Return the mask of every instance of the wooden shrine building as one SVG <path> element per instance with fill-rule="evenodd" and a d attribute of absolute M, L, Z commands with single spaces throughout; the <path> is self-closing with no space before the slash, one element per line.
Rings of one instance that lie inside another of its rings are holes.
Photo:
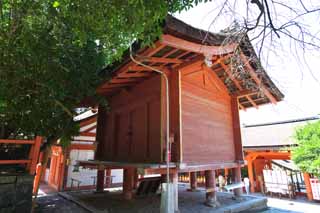
<path fill-rule="evenodd" d="M 271 169 L 274 165 L 283 169 L 284 170 L 289 170 L 291 174 L 292 183 L 295 184 L 296 193 L 306 193 L 309 199 L 312 200 L 312 195 L 309 178 L 309 174 L 301 172 L 291 161 L 291 148 L 297 145 L 293 137 L 296 129 L 311 122 L 320 121 L 318 116 L 313 117 L 309 117 L 291 120 L 282 121 L 249 125 L 244 125 L 242 128 L 242 136 L 244 156 L 247 162 L 248 174 L 250 182 L 250 191 L 253 192 L 262 191 L 263 183 L 261 183 L 263 175 L 263 170 L 266 168 Z"/>
<path fill-rule="evenodd" d="M 108 168 L 124 168 L 124 179 L 123 188 L 125 198 L 130 199 L 136 174 L 166 174 L 166 161 L 165 154 L 168 150 L 170 154 L 170 169 L 171 177 L 176 181 L 178 172 L 189 172 L 206 171 L 206 184 L 209 200 L 214 196 L 214 173 L 215 169 L 233 168 L 236 182 L 241 182 L 240 167 L 244 165 L 239 118 L 239 110 L 280 101 L 283 96 L 260 65 L 256 55 L 246 35 L 233 36 L 227 33 L 215 34 L 194 28 L 168 15 L 163 28 L 163 34 L 161 38 L 154 42 L 154 46 L 142 48 L 135 44 L 131 58 L 129 53 L 115 66 L 106 68 L 104 72 L 111 73 L 111 77 L 97 89 L 97 93 L 105 97 L 108 102 L 108 109 L 99 106 L 96 142 L 98 143 L 94 161 L 82 161 L 80 165 L 87 166 L 95 164 L 102 170 Z M 170 140 L 169 147 L 166 147 L 167 121 L 166 111 L 167 95 L 169 96 L 169 130 Z M 168 81 L 168 92 L 166 88 L 166 77 Z"/>

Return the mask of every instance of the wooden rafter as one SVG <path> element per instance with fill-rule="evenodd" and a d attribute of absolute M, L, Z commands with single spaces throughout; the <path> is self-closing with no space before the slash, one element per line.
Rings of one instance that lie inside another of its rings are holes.
<path fill-rule="evenodd" d="M 237 97 L 239 98 L 248 96 L 255 95 L 259 92 L 258 91 L 244 90 L 236 92 Z"/>
<path fill-rule="evenodd" d="M 246 96 L 246 97 L 252 105 L 253 106 L 257 109 L 258 109 L 258 106 L 257 105 L 249 95 Z"/>
<path fill-rule="evenodd" d="M 133 81 L 132 83 L 114 83 L 108 84 L 102 87 L 102 89 L 117 88 L 121 87 L 125 87 L 133 85 Z"/>
<path fill-rule="evenodd" d="M 163 48 L 166 46 L 159 41 L 157 41 L 156 43 L 155 41 L 154 48 L 147 48 L 143 53 L 142 51 L 141 55 L 146 56 L 151 56 L 155 54 Z"/>
<path fill-rule="evenodd" d="M 179 59 L 186 55 L 190 53 L 190 51 L 187 51 L 177 56 L 178 60 Z"/>
<path fill-rule="evenodd" d="M 184 62 L 183 60 L 179 59 L 171 58 L 173 59 L 169 58 L 155 57 L 147 57 L 137 56 L 137 60 L 145 62 L 163 63 L 169 63 L 180 64 Z"/>
<path fill-rule="evenodd" d="M 199 44 L 181 39 L 168 34 L 163 34 L 161 40 L 163 44 L 168 45 L 172 47 L 187 51 L 200 53 L 206 55 L 218 55 L 230 53 L 234 51 L 237 45 L 238 44 L 231 44 L 223 46 L 211 46 Z"/>
<path fill-rule="evenodd" d="M 178 51 L 179 51 L 179 49 L 173 48 L 173 49 L 166 53 L 162 56 L 161 57 L 165 58 Z"/>
<path fill-rule="evenodd" d="M 109 83 L 130 83 L 139 81 L 137 79 L 137 78 L 116 78 L 112 79 Z"/>
<path fill-rule="evenodd" d="M 244 90 L 243 89 L 238 80 L 234 77 L 229 68 L 227 65 L 225 65 L 222 59 L 220 59 L 217 61 L 227 74 L 228 76 L 240 91 Z"/>
<path fill-rule="evenodd" d="M 136 65 L 129 67 L 129 70 L 132 71 L 140 72 L 141 71 L 151 71 L 151 70 L 145 67 L 139 65 Z M 151 65 L 153 68 L 159 69 L 162 67 L 158 66 L 153 66 Z"/>
<path fill-rule="evenodd" d="M 246 109 L 238 100 L 238 104 L 240 108 L 240 109 L 246 111 Z"/>
<path fill-rule="evenodd" d="M 118 77 L 123 78 L 137 78 L 146 77 L 150 75 L 149 73 L 135 72 L 133 73 L 126 72 L 119 74 Z"/>
<path fill-rule="evenodd" d="M 260 79 L 250 64 L 246 56 L 243 55 L 243 53 L 241 53 L 240 56 L 242 60 L 245 64 L 245 65 L 248 69 L 249 73 L 254 81 L 255 81 L 257 85 L 261 88 L 263 92 L 271 102 L 271 103 L 276 104 L 277 102 L 277 100 L 275 98 L 266 87 L 261 81 Z"/>

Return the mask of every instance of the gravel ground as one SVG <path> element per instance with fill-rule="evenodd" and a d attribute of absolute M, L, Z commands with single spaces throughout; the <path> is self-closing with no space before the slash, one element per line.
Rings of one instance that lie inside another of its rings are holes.
<path fill-rule="evenodd" d="M 157 195 L 145 197 L 136 197 L 130 201 L 123 200 L 121 191 L 108 192 L 96 194 L 91 191 L 78 191 L 76 192 L 61 193 L 61 195 L 80 203 L 90 209 L 97 212 L 110 213 L 159 213 L 160 199 L 160 195 Z M 179 186 L 179 210 L 183 213 L 203 213 L 224 212 L 230 210 L 230 208 L 243 209 L 248 209 L 248 202 L 252 206 L 257 205 L 257 202 L 265 204 L 265 199 L 251 196 L 243 196 L 242 199 L 234 199 L 233 195 L 229 193 L 218 193 L 218 201 L 222 204 L 220 208 L 215 209 L 204 205 L 205 197 L 205 191 L 201 190 L 197 192 L 187 192 L 187 187 L 183 186 Z"/>
<path fill-rule="evenodd" d="M 71 201 L 65 199 L 57 194 L 46 195 L 48 196 L 39 197 L 37 200 L 37 206 L 35 210 L 35 213 L 88 213 L 90 212 L 86 210 Z"/>

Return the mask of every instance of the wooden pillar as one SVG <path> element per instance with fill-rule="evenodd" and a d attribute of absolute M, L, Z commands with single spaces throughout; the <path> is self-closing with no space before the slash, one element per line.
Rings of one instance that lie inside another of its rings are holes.
<path fill-rule="evenodd" d="M 104 180 L 105 172 L 104 167 L 99 165 L 98 167 L 97 174 L 96 188 L 96 192 L 103 192 L 104 190 Z"/>
<path fill-rule="evenodd" d="M 205 177 L 206 195 L 206 200 L 205 204 L 211 207 L 216 207 L 220 205 L 217 200 L 216 196 L 216 192 L 215 190 L 216 186 L 215 175 L 215 171 L 213 170 L 206 170 L 205 173 Z"/>
<path fill-rule="evenodd" d="M 307 173 L 303 173 L 304 181 L 305 183 L 307 196 L 308 200 L 311 200 L 309 201 L 313 200 L 313 196 L 312 191 L 310 180 L 310 175 Z"/>
<path fill-rule="evenodd" d="M 131 200 L 133 196 L 133 192 L 134 174 L 134 169 L 132 168 L 125 168 L 123 174 L 123 195 L 125 200 Z"/>
<path fill-rule="evenodd" d="M 241 169 L 240 164 L 239 166 L 233 169 L 234 181 L 236 183 L 241 183 Z M 237 196 L 241 196 L 242 192 L 242 188 L 236 188 L 238 189 L 234 189 L 234 195 Z"/>
<path fill-rule="evenodd" d="M 197 189 L 197 172 L 190 172 L 190 177 L 189 181 L 190 183 L 190 187 L 189 191 L 196 191 Z"/>
<path fill-rule="evenodd" d="M 228 168 L 225 168 L 224 171 L 225 180 L 227 181 L 228 175 L 229 175 L 229 171 Z"/>
<path fill-rule="evenodd" d="M 237 161 L 242 162 L 243 162 L 243 153 L 241 137 L 241 131 L 239 114 L 238 97 L 236 96 L 232 96 L 231 99 L 232 120 L 233 128 L 233 136 L 235 151 L 235 156 Z"/>
<path fill-rule="evenodd" d="M 139 180 L 139 175 L 137 169 L 135 169 L 134 172 L 134 176 L 133 189 L 137 189 Z"/>
<path fill-rule="evenodd" d="M 110 188 L 112 183 L 111 170 L 112 169 L 105 169 L 105 180 L 106 178 L 105 186 L 108 188 Z"/>
<path fill-rule="evenodd" d="M 41 138 L 43 137 L 37 136 L 34 141 L 34 144 L 33 144 L 31 149 L 32 153 L 32 155 L 30 154 L 32 156 L 31 158 L 31 162 L 29 168 L 29 172 L 31 175 L 35 175 L 36 171 L 37 164 L 38 164 L 40 149 L 41 144 L 43 139 Z"/>
<path fill-rule="evenodd" d="M 255 192 L 254 181 L 253 166 L 252 159 L 248 157 L 247 160 L 248 174 L 250 182 L 250 190 L 252 193 Z"/>

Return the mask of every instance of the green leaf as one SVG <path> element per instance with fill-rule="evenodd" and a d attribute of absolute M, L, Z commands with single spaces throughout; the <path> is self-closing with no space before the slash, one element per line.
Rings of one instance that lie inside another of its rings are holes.
<path fill-rule="evenodd" d="M 61 4 L 57 1 L 54 1 L 52 6 L 55 8 L 59 7 L 60 5 Z"/>

